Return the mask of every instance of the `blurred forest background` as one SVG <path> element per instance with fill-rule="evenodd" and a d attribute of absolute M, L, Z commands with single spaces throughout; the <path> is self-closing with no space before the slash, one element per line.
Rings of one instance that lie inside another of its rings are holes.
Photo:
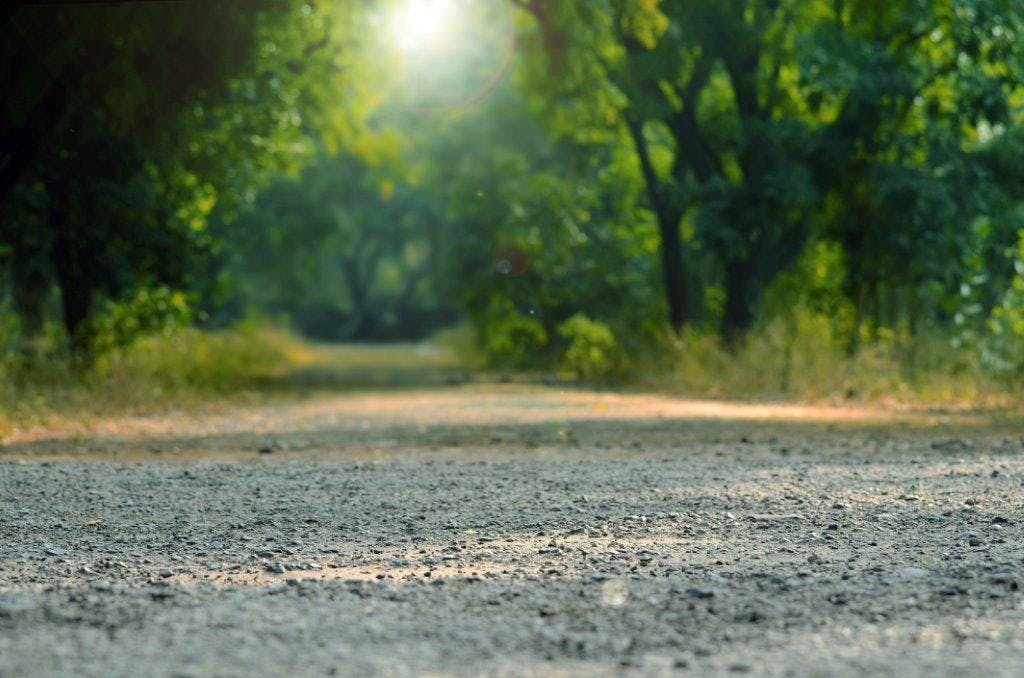
<path fill-rule="evenodd" d="M 317 342 L 432 341 L 449 344 L 474 366 L 572 375 L 594 382 L 647 385 L 693 395 L 1011 403 L 1024 381 L 1024 4 L 1013 0 L 249 0 L 242 2 L 143 2 L 0 8 L 0 403 L 22 418 L 66 400 L 142 402 L 185 394 L 242 390 L 307 359 Z"/>

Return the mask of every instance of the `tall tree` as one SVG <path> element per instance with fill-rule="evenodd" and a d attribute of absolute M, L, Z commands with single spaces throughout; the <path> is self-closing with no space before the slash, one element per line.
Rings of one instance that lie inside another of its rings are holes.
<path fill-rule="evenodd" d="M 601 111 L 597 124 L 620 126 L 630 137 L 647 190 L 648 202 L 658 221 L 665 293 L 670 323 L 679 328 L 699 312 L 688 304 L 687 282 L 701 284 L 683 268 L 692 249 L 680 233 L 683 219 L 692 219 L 702 244 L 718 255 L 726 297 L 721 329 L 730 338 L 752 325 L 759 289 L 799 253 L 808 229 L 806 219 L 815 197 L 798 139 L 806 125 L 799 115 L 799 101 L 791 85 L 793 32 L 809 20 L 798 4 L 771 1 L 691 2 L 621 0 L 593 3 L 554 3 L 541 0 L 519 2 L 538 20 L 543 45 L 562 51 L 549 59 L 565 68 L 556 75 L 563 84 L 553 90 L 564 99 L 589 98 Z"/>
<path fill-rule="evenodd" d="M 157 278 L 180 284 L 188 250 L 201 242 L 205 217 L 217 202 L 243 195 L 266 170 L 293 165 L 306 154 L 304 132 L 314 128 L 334 137 L 348 129 L 359 104 L 344 110 L 332 105 L 344 97 L 351 73 L 345 71 L 345 31 L 356 31 L 352 10 L 342 4 L 273 0 L 242 4 L 201 2 L 21 7 L 4 11 L 0 69 L 6 92 L 0 104 L 0 242 L 8 247 L 19 271 L 15 295 L 32 329 L 44 288 L 55 284 L 61 291 L 65 325 L 76 347 L 87 343 L 86 331 L 97 297 Z"/>

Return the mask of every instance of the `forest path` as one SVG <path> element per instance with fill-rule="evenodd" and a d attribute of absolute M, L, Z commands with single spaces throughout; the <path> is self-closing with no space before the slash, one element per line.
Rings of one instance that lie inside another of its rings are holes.
<path fill-rule="evenodd" d="M 318 376 L 319 384 L 257 402 L 189 413 L 110 417 L 84 424 L 14 431 L 0 452 L 0 675 L 157 675 L 621 675 L 738 675 L 1018 675 L 1024 654 L 1024 431 L 1017 420 L 871 408 L 725 403 L 528 384 L 477 383 L 336 391 L 332 376 Z"/>
<path fill-rule="evenodd" d="M 686 449 L 688 454 L 719 451 L 736 442 L 747 446 L 746 452 L 762 452 L 756 442 L 775 441 L 775 449 L 799 452 L 808 439 L 837 432 L 864 440 L 914 433 L 940 438 L 964 433 L 992 437 L 1017 434 L 1018 418 L 1004 413 L 930 410 L 886 406 L 731 402 L 674 397 L 662 394 L 587 389 L 578 385 L 544 380 L 474 375 L 451 351 L 425 344 L 328 346 L 316 349 L 313 361 L 267 381 L 259 391 L 242 398 L 194 403 L 186 408 L 114 414 L 89 413 L 16 427 L 0 438 L 0 459 L 83 461 L 193 461 L 206 458 L 224 461 L 251 459 L 269 453 L 277 458 L 396 459 L 427 457 L 469 459 L 556 455 L 660 454 L 666 451 Z"/>

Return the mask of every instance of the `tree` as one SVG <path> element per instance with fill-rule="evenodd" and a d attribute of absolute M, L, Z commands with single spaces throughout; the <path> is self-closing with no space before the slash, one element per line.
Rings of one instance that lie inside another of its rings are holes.
<path fill-rule="evenodd" d="M 830 206 L 825 222 L 827 235 L 842 243 L 848 272 L 847 289 L 857 311 L 849 348 L 855 350 L 866 322 L 875 334 L 882 325 L 896 326 L 904 316 L 911 332 L 923 321 L 942 313 L 948 321 L 962 282 L 977 275 L 965 268 L 977 234 L 968 225 L 998 215 L 1003 232 L 984 235 L 998 252 L 1013 245 L 1018 219 L 1006 219 L 1020 200 L 1018 164 L 992 152 L 1012 139 L 1021 114 L 1010 103 L 1022 82 L 1019 34 L 1024 13 L 1015 3 L 987 2 L 839 2 L 832 18 L 806 37 L 803 64 L 805 96 L 812 111 L 827 121 L 817 132 L 815 144 L 821 150 L 815 173 Z M 1008 265 L 989 252 L 984 268 L 1006 281 Z M 999 292 L 990 292 L 985 307 L 990 309 Z"/>
<path fill-rule="evenodd" d="M 963 271 L 956 252 L 965 246 L 963 223 L 1018 200 L 1019 196 L 994 189 L 983 159 L 985 139 L 1001 135 L 1020 119 L 1012 102 L 1021 85 L 1020 6 L 1002 0 L 881 2 L 876 0 L 823 1 L 787 0 L 606 0 L 599 2 L 514 1 L 535 19 L 531 88 L 548 98 L 552 124 L 560 133 L 617 142 L 624 132 L 632 143 L 650 207 L 659 222 L 661 261 L 670 322 L 677 327 L 700 314 L 688 289 L 720 285 L 724 296 L 719 328 L 731 345 L 754 323 L 761 294 L 813 238 L 837 238 L 845 248 L 849 293 L 862 317 L 869 302 L 876 324 L 901 313 L 919 316 L 923 293 L 937 285 L 948 290 Z M 695 272 L 700 253 L 712 253 L 717 271 L 710 279 Z M 877 301 L 883 290 L 890 290 L 887 303 Z"/>
<path fill-rule="evenodd" d="M 0 242 L 8 246 L 16 266 L 14 295 L 30 330 L 37 326 L 40 305 L 52 283 L 61 291 L 65 325 L 74 347 L 84 348 L 97 297 L 156 280 L 180 284 L 184 273 L 179 263 L 202 244 L 204 221 L 215 203 L 243 194 L 270 169 L 290 166 L 307 154 L 302 139 L 313 128 L 332 138 L 350 128 L 360 106 L 327 115 L 321 101 L 341 99 L 350 73 L 344 73 L 339 39 L 355 27 L 355 11 L 342 5 L 262 0 L 242 6 L 229 3 L 138 3 L 109 6 L 24 7 L 4 10 L 0 67 L 6 94 L 0 106 Z"/>
<path fill-rule="evenodd" d="M 575 65 L 557 73 L 565 84 L 556 91 L 563 97 L 590 96 L 602 110 L 598 124 L 624 129 L 633 143 L 651 207 L 659 223 L 662 268 L 670 323 L 678 328 L 699 314 L 688 302 L 687 284 L 702 284 L 683 267 L 698 246 L 710 248 L 721 267 L 726 300 L 720 326 L 730 340 L 752 325 L 757 298 L 768 281 L 799 254 L 808 232 L 807 218 L 814 205 L 815 193 L 798 139 L 806 132 L 797 96 L 787 79 L 792 61 L 792 34 L 811 19 L 798 3 L 762 2 L 654 2 L 627 0 L 595 3 L 551 3 L 541 0 L 518 3 L 531 11 L 541 25 L 542 42 L 564 51 L 554 63 L 585 60 L 586 66 Z M 685 218 L 698 233 L 687 242 L 679 231 Z"/>
<path fill-rule="evenodd" d="M 403 179 L 400 172 L 387 166 L 371 167 L 365 159 L 344 153 L 333 156 L 322 154 L 296 177 L 277 177 L 252 205 L 228 224 L 214 217 L 211 231 L 223 262 L 219 271 L 226 288 L 209 311 L 213 316 L 238 316 L 249 305 L 269 314 L 288 316 L 304 334 L 323 340 L 371 340 L 419 338 L 453 321 L 459 313 L 447 274 L 452 235 L 437 197 Z"/>

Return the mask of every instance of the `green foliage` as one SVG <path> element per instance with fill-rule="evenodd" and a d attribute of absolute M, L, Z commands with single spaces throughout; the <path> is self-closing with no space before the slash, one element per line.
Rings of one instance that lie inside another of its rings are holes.
<path fill-rule="evenodd" d="M 582 314 L 576 314 L 559 325 L 558 333 L 569 342 L 564 357 L 565 363 L 578 377 L 589 380 L 610 378 L 620 372 L 622 363 L 619 347 L 611 330 L 606 324 L 591 319 Z"/>
<path fill-rule="evenodd" d="M 644 369 L 646 356 L 667 341 L 678 358 L 678 382 L 694 392 L 808 395 L 955 392 L 921 380 L 921 371 L 1021 382 L 1024 192 L 1024 8 L 1009 0 L 544 0 L 460 3 L 462 29 L 422 59 L 398 54 L 379 25 L 390 4 L 259 0 L 248 3 L 95 3 L 3 8 L 0 71 L 7 95 L 0 102 L 0 349 L 0 377 L 58 382 L 90 355 L 104 380 L 130 376 L 171 391 L 206 382 L 183 365 L 190 351 L 214 391 L 234 382 L 225 375 L 247 373 L 229 352 L 263 366 L 277 361 L 256 333 L 196 334 L 184 326 L 229 327 L 255 309 L 321 340 L 419 338 L 455 321 L 468 320 L 487 359 L 504 368 L 567 365 L 585 379 L 602 379 Z M 931 359 L 953 339 L 949 370 Z M 59 317 L 66 337 L 50 336 Z"/>
<path fill-rule="evenodd" d="M 436 120 L 427 143 L 413 157 L 425 166 L 424 188 L 438 193 L 446 209 L 449 248 L 443 250 L 453 297 L 459 300 L 480 331 L 481 338 L 505 331 L 488 332 L 481 325 L 491 322 L 506 324 L 505 313 L 511 314 L 513 325 L 526 318 L 543 330 L 545 337 L 557 336 L 557 326 L 577 313 L 612 324 L 630 326 L 640 335 L 656 325 L 663 312 L 657 293 L 656 246 L 656 225 L 636 204 L 641 190 L 628 157 L 618 149 L 554 140 L 531 118 L 528 99 L 506 87 L 495 91 L 487 105 L 455 117 Z M 502 271 L 495 261 L 496 252 L 517 251 L 523 262 L 520 270 Z M 548 363 L 555 359 L 546 341 L 532 342 Z"/>
<path fill-rule="evenodd" d="M 311 132 L 331 141 L 358 136 L 365 106 L 354 101 L 342 114 L 334 107 L 355 71 L 340 43 L 354 46 L 362 13 L 341 3 L 307 3 L 300 0 L 260 0 L 249 3 L 134 3 L 4 8 L 0 71 L 7 95 L 0 104 L 0 207 L 6 215 L 0 227 L 0 244 L 10 248 L 15 270 L 13 295 L 29 331 L 37 331 L 48 288 L 56 286 L 61 296 L 62 316 L 74 349 L 87 350 L 89 321 L 107 299 L 118 300 L 144 285 L 183 286 L 209 247 L 204 225 L 215 204 L 227 209 L 243 201 L 271 170 L 292 170 L 309 155 Z"/>
<path fill-rule="evenodd" d="M 76 367 L 78 358 L 69 354 L 57 334 L 43 342 L 38 340 L 32 350 L 5 354 L 0 373 L 0 435 L 13 427 L 25 428 L 34 424 L 66 419 L 91 419 L 97 415 L 121 412 L 139 412 L 170 407 L 187 409 L 207 405 L 212 397 L 243 396 L 263 388 L 309 358 L 309 349 L 293 335 L 257 321 L 248 321 L 231 328 L 214 332 L 183 328 L 139 335 L 130 343 L 95 356 L 87 370 Z"/>
<path fill-rule="evenodd" d="M 247 321 L 227 330 L 205 331 L 189 328 L 138 336 L 130 345 L 112 350 L 99 358 L 85 379 L 86 386 L 92 390 L 120 393 L 122 398 L 130 394 L 150 403 L 165 398 L 186 397 L 190 394 L 225 394 L 256 387 L 299 360 L 304 349 L 296 339 L 287 333 L 254 321 Z"/>
<path fill-rule="evenodd" d="M 1024 229 L 1019 234 L 1018 246 L 1012 257 L 1016 274 L 1013 278 L 999 303 L 992 311 L 989 321 L 989 332 L 983 345 L 983 357 L 987 365 L 999 375 L 1016 383 L 1024 382 Z"/>
<path fill-rule="evenodd" d="M 980 365 L 976 353 L 950 353 L 948 337 L 942 334 L 918 335 L 909 349 L 889 337 L 863 346 L 851 356 L 845 347 L 847 336 L 835 331 L 832 319 L 800 310 L 794 323 L 778 319 L 752 330 L 741 347 L 727 349 L 716 334 L 691 330 L 670 339 L 662 349 L 670 366 L 657 372 L 638 375 L 640 383 L 691 397 L 769 400 L 825 401 L 834 403 L 855 402 L 894 404 L 898 403 L 985 406 L 1011 403 L 1005 384 L 991 377 Z"/>
<path fill-rule="evenodd" d="M 380 340 L 423 337 L 459 316 L 444 266 L 439 265 L 453 235 L 444 228 L 442 207 L 435 197 L 397 176 L 393 168 L 371 166 L 367 161 L 344 153 L 331 157 L 322 155 L 295 178 L 280 177 L 272 181 L 253 204 L 229 222 L 216 214 L 210 230 L 216 238 L 222 284 L 206 295 L 206 315 L 218 322 L 235 319 L 251 307 L 276 317 L 286 317 L 307 336 L 322 340 Z"/>
<path fill-rule="evenodd" d="M 548 343 L 549 335 L 541 323 L 533 317 L 520 313 L 506 300 L 500 298 L 495 300 L 489 308 L 473 317 L 484 353 L 491 364 L 502 367 L 524 367 L 528 359 L 533 359 L 537 352 Z"/>
<path fill-rule="evenodd" d="M 5 391 L 12 388 L 21 359 L 21 340 L 22 336 L 20 318 L 8 308 L 0 307 L 0 391 Z M 7 394 L 0 393 L 0 398 Z"/>
<path fill-rule="evenodd" d="M 166 335 L 185 328 L 192 319 L 192 311 L 183 292 L 161 287 L 138 289 L 135 294 L 120 301 L 108 301 L 103 311 L 92 319 L 89 333 L 92 351 L 97 354 L 105 354 L 111 351 L 128 347 L 143 335 L 161 334 Z"/>
<path fill-rule="evenodd" d="M 796 261 L 806 244 L 824 236 L 842 247 L 846 297 L 854 307 L 850 337 L 875 336 L 885 327 L 943 322 L 964 274 L 958 254 L 971 246 L 963 225 L 980 216 L 1004 214 L 1019 202 L 1018 163 L 1008 159 L 1017 143 L 1022 76 L 1019 34 L 1024 21 L 1020 6 L 1003 2 L 940 2 L 844 3 L 754 0 L 733 3 L 623 0 L 564 2 L 536 1 L 528 5 L 536 31 L 527 84 L 542 97 L 551 128 L 558 134 L 625 147 L 635 154 L 632 172 L 643 180 L 645 202 L 658 221 L 665 296 L 673 324 L 715 319 L 731 345 L 758 320 L 765 290 Z M 1008 246 L 1005 229 L 991 238 L 989 251 Z M 995 275 L 984 308 L 986 313 L 999 294 Z M 989 257 L 985 265 L 999 269 L 998 258 Z"/>

